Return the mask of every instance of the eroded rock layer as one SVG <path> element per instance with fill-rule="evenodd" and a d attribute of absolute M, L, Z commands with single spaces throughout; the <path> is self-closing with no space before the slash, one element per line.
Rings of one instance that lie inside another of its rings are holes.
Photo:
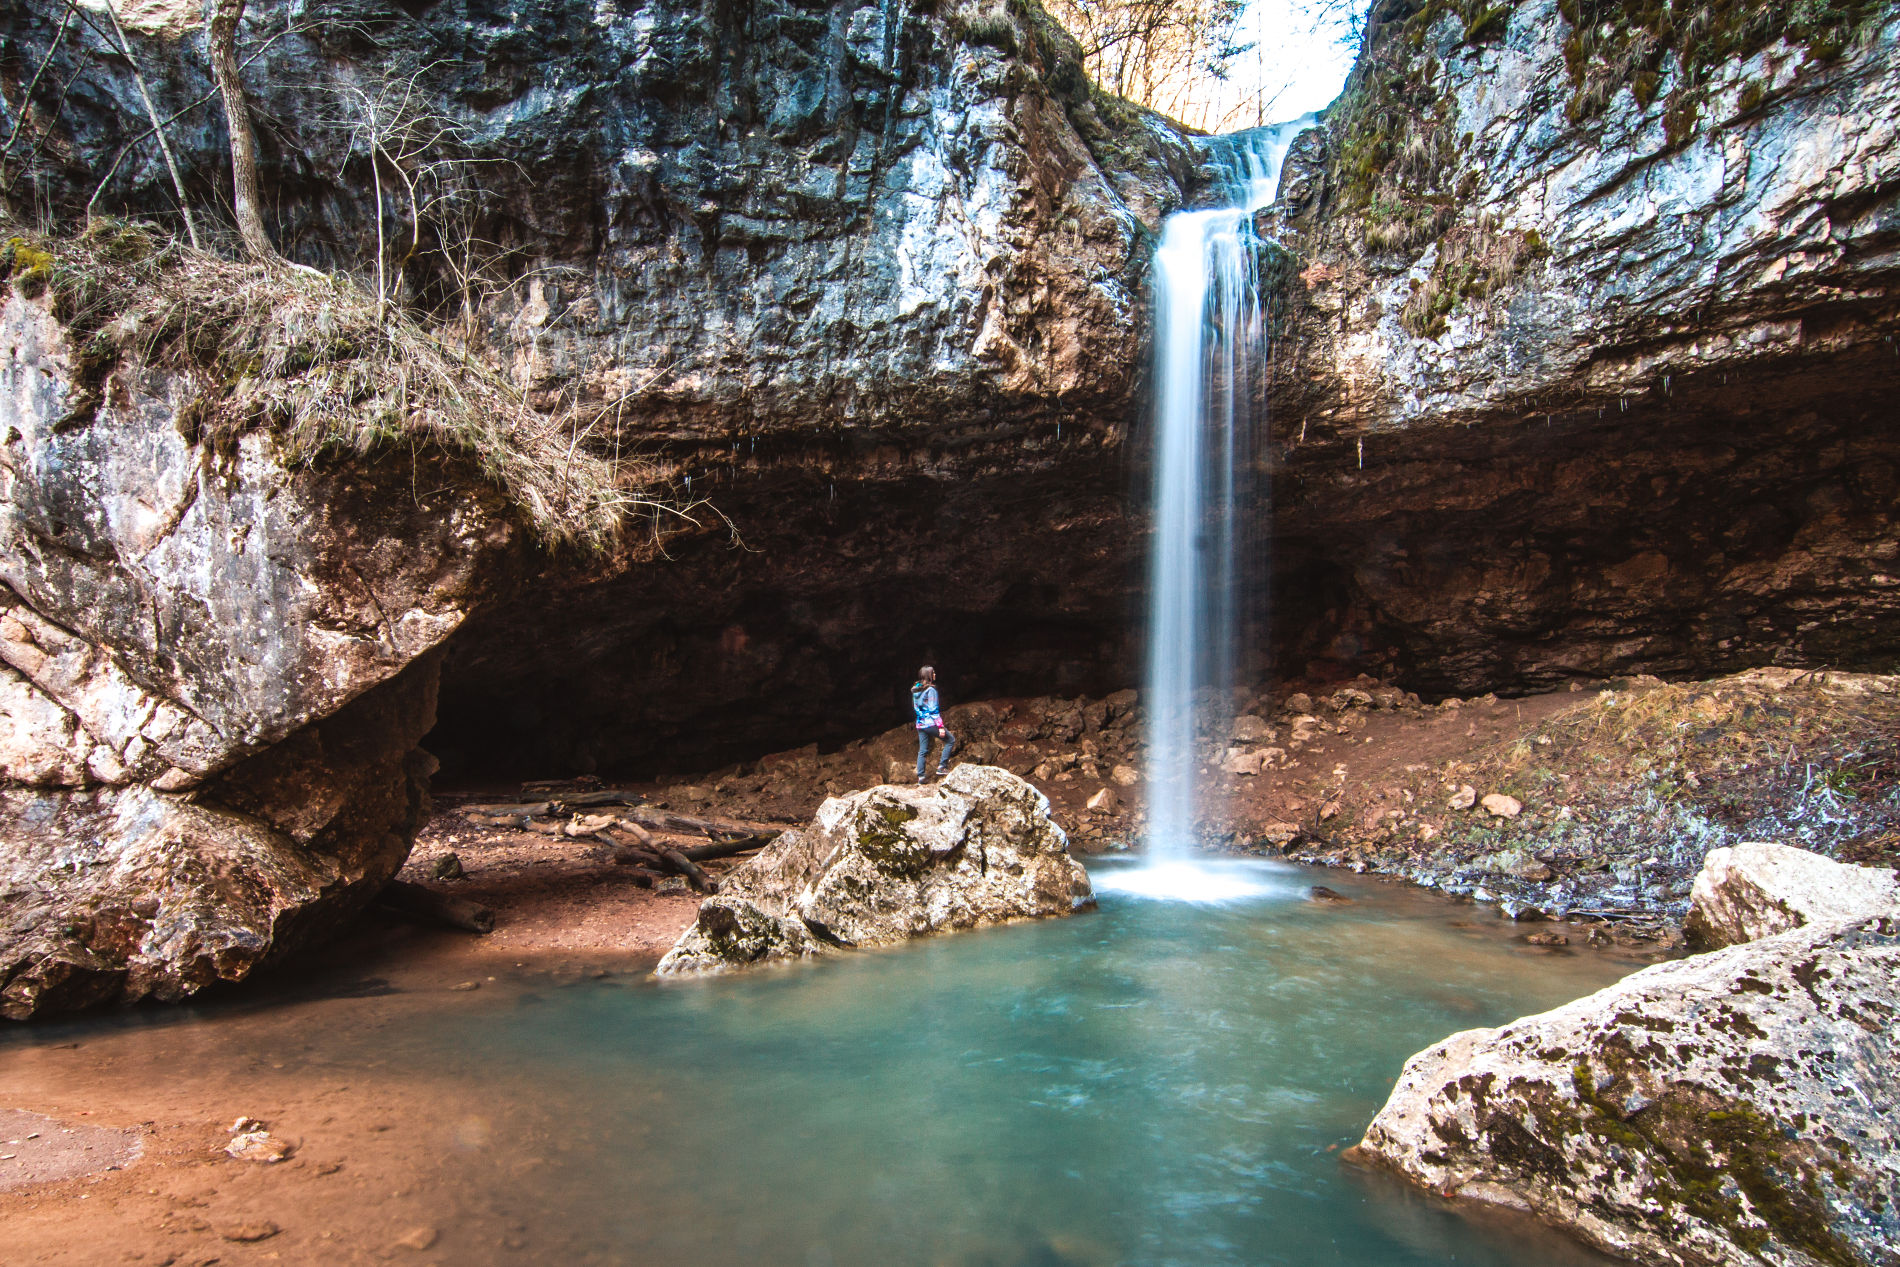
<path fill-rule="evenodd" d="M 1282 563 L 1333 589 L 1334 615 L 1297 650 L 1305 658 L 1384 658 L 1420 689 L 1464 692 L 1626 672 L 1707 673 L 1756 663 L 1873 663 L 1891 651 L 1894 441 L 1886 421 L 1896 378 L 1894 280 L 1900 249 L 1900 70 L 1890 9 L 1839 3 L 1793 21 L 1766 4 L 1637 13 L 1530 0 L 1476 9 L 1391 0 L 1376 5 L 1365 51 L 1343 98 L 1294 149 L 1272 226 L 1285 242 L 1286 309 L 1273 389 L 1285 462 L 1276 512 Z"/>

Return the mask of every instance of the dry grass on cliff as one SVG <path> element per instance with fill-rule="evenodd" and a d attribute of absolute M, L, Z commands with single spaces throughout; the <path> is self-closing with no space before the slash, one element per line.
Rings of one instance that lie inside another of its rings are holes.
<path fill-rule="evenodd" d="M 304 465 L 341 452 L 366 457 L 420 444 L 471 460 L 521 509 L 543 540 L 603 550 L 621 541 L 630 523 L 685 512 L 658 494 L 667 473 L 653 463 L 613 458 L 594 451 L 588 442 L 604 419 L 604 410 L 577 408 L 551 414 L 535 410 L 502 376 L 400 314 L 379 311 L 373 298 L 349 281 L 307 270 L 233 262 L 161 241 L 138 227 L 103 221 L 75 238 L 55 241 L 0 230 L 0 280 L 29 297 L 48 294 L 73 343 L 81 396 L 74 413 L 96 409 L 107 373 L 127 357 L 182 372 L 198 384 L 197 394 L 180 410 L 180 425 L 194 438 L 217 444 L 256 429 L 275 434 L 287 463 Z"/>

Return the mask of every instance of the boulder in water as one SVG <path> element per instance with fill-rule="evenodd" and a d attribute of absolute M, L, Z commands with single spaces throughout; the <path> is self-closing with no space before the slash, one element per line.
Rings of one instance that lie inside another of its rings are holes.
<path fill-rule="evenodd" d="M 722 878 L 720 893 L 703 903 L 697 920 L 657 967 L 660 976 L 721 972 L 765 962 L 818 956 L 836 949 L 886 945 L 933 933 L 1046 916 L 1063 916 L 1094 904 L 1087 872 L 1068 855 L 1066 836 L 1051 818 L 1049 801 L 1029 783 L 999 768 L 965 764 L 934 787 L 881 786 L 824 802 L 809 826 L 785 833 L 758 855 Z"/>
<path fill-rule="evenodd" d="M 1613 1253 L 1647 1264 L 1900 1265 L 1900 1139 L 1890 1115 L 1900 1096 L 1900 1063 L 1892 1058 L 1891 1032 L 1900 1015 L 1900 914 L 1889 873 L 1864 872 L 1778 845 L 1746 845 L 1712 852 L 1695 891 L 1708 936 L 1747 937 L 1751 928 L 1790 927 L 1786 931 L 1645 970 L 1589 997 L 1499 1028 L 1461 1032 L 1408 1061 L 1390 1098 L 1349 1158 L 1386 1165 L 1442 1194 L 1528 1209 Z"/>
<path fill-rule="evenodd" d="M 1720 948 L 1778 934 L 1811 924 L 1881 914 L 1900 914 L 1900 879 L 1893 871 L 1842 864 L 1803 849 L 1766 842 L 1752 842 L 1710 851 L 1694 884 L 1684 931 L 1708 948 Z"/>

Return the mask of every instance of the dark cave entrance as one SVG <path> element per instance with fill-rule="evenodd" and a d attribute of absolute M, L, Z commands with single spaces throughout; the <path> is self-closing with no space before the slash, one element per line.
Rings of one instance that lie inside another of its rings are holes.
<path fill-rule="evenodd" d="M 741 486 L 720 505 L 742 528 L 744 547 L 713 533 L 669 543 L 668 556 L 599 580 L 574 565 L 552 569 L 511 597 L 476 613 L 447 645 L 436 728 L 424 745 L 442 761 L 442 785 L 579 775 L 644 778 L 696 773 L 815 743 L 826 749 L 910 724 L 908 688 L 920 663 L 934 664 L 949 703 L 1013 696 L 1102 695 L 1131 684 L 1138 670 L 1131 615 L 1135 577 L 1118 477 L 1043 475 L 1039 493 L 1034 474 L 959 484 L 869 481 L 833 496 L 828 482 Z"/>

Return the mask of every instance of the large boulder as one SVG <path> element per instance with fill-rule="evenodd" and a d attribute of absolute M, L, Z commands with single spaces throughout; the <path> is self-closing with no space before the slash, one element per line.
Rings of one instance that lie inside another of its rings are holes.
<path fill-rule="evenodd" d="M 1811 924 L 1885 914 L 1900 915 L 1900 879 L 1893 871 L 1838 863 L 1810 851 L 1768 842 L 1752 842 L 1710 851 L 1694 884 L 1685 930 L 1701 944 L 1711 949 L 1744 943 Z"/>
<path fill-rule="evenodd" d="M 1791 1267 L 1900 1265 L 1900 1145 L 1891 1116 L 1900 1088 L 1891 1034 L 1900 1013 L 1900 915 L 1819 924 L 1642 971 L 1585 999 L 1499 1028 L 1461 1032 L 1408 1061 L 1388 1102 L 1349 1157 L 1383 1164 L 1441 1194 L 1526 1209 L 1606 1250 L 1648 1264 L 1694 1267 L 1757 1262 Z"/>
<path fill-rule="evenodd" d="M 0 432 L 6 451 L 0 463 L 0 1015 L 14 1019 L 95 1002 L 181 998 L 215 981 L 234 981 L 334 927 L 367 904 L 401 865 L 423 817 L 433 760 L 416 745 L 434 724 L 442 642 L 493 587 L 489 574 L 522 540 L 519 517 L 468 468 L 426 451 L 374 464 L 296 456 L 264 426 L 211 437 L 188 416 L 203 382 L 174 364 L 132 353 L 103 365 L 98 347 L 61 321 L 55 296 L 30 296 L 17 286 L 0 295 Z"/>
<path fill-rule="evenodd" d="M 657 969 L 660 976 L 721 972 L 769 961 L 813 957 L 836 949 L 888 945 L 927 934 L 1046 916 L 1064 916 L 1094 903 L 1087 872 L 1067 853 L 1067 837 L 1051 818 L 1049 802 L 1034 786 L 1000 768 L 965 764 L 936 786 L 881 786 L 824 802 L 808 827 L 784 833 L 766 850 L 728 875 Z"/>

